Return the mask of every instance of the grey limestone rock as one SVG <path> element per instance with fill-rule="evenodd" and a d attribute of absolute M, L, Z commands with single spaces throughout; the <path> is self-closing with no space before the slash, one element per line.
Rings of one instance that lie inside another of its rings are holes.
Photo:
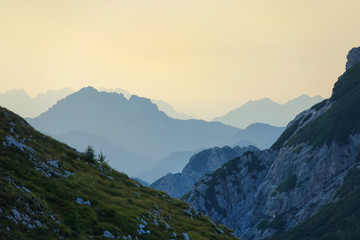
<path fill-rule="evenodd" d="M 283 147 L 279 150 L 271 149 L 260 151 L 248 152 L 230 161 L 214 173 L 203 177 L 195 184 L 186 200 L 204 213 L 220 223 L 234 229 L 236 235 L 243 239 L 261 239 L 269 237 L 278 231 L 289 230 L 315 214 L 323 205 L 335 201 L 337 191 L 342 184 L 345 177 L 349 170 L 358 165 L 358 161 L 360 149 L 360 134 L 350 134 L 348 144 L 341 144 L 334 142 L 320 146 L 314 146 L 307 143 L 300 143 Z M 318 110 L 312 109 L 299 114 L 297 118 L 311 114 L 309 120 L 298 122 L 300 128 L 316 118 L 332 105 L 328 103 Z M 270 222 L 278 222 L 277 226 L 271 225 Z"/>
<path fill-rule="evenodd" d="M 181 173 L 174 174 L 170 173 L 161 178 L 153 183 L 150 187 L 167 192 L 170 196 L 178 198 L 182 197 L 185 194 L 190 191 L 194 183 L 198 181 L 202 177 L 207 174 L 213 173 L 217 169 L 230 160 L 240 155 L 245 152 L 250 151 L 257 151 L 258 149 L 252 146 L 246 147 L 241 148 L 237 146 L 233 148 L 227 147 L 220 148 L 216 147 L 202 151 L 196 154 L 191 157 L 188 164 L 184 168 Z"/>

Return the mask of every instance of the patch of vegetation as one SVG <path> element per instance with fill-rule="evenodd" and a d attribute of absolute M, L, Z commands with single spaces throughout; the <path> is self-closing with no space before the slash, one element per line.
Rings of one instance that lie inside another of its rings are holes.
<path fill-rule="evenodd" d="M 278 233 L 282 232 L 285 226 L 286 222 L 285 218 L 285 214 L 281 214 L 279 215 L 278 215 L 270 222 L 268 227 L 272 229 L 277 231 L 277 233 Z"/>
<path fill-rule="evenodd" d="M 286 180 L 278 185 L 275 190 L 279 192 L 279 193 L 286 192 L 287 192 L 292 189 L 295 188 L 297 180 L 297 179 L 296 175 L 289 175 Z"/>
<path fill-rule="evenodd" d="M 297 154 L 298 154 L 302 151 L 303 147 L 302 146 L 298 146 L 295 150 L 294 152 Z"/>
<path fill-rule="evenodd" d="M 312 116 L 312 113 L 311 113 L 306 116 L 305 117 L 303 120 L 303 122 L 305 122 L 309 120 Z"/>
<path fill-rule="evenodd" d="M 358 63 L 346 71 L 342 76 L 334 85 L 332 95 L 330 99 L 331 101 L 335 101 L 345 96 L 354 89 L 358 87 L 359 83 L 360 73 L 360 63 Z"/>
<path fill-rule="evenodd" d="M 326 99 L 312 106 L 311 109 L 315 109 L 314 110 L 318 111 L 325 106 L 328 100 Z"/>
<path fill-rule="evenodd" d="M 236 172 L 239 170 L 238 167 L 238 162 L 241 158 L 242 157 L 237 157 L 233 159 L 224 164 L 221 168 L 217 169 L 215 172 L 210 175 L 213 176 L 213 181 L 212 179 L 211 183 L 215 183 L 217 181 L 221 179 L 225 179 L 226 177 L 234 172 Z"/>
<path fill-rule="evenodd" d="M 287 140 L 293 135 L 298 128 L 298 125 L 302 119 L 299 119 L 285 130 L 280 136 L 276 142 L 270 147 L 273 149 L 279 149 L 283 146 L 286 141 Z"/>
<path fill-rule="evenodd" d="M 355 169 L 350 170 L 344 180 L 344 183 L 337 193 L 337 198 L 339 198 L 336 202 L 330 203 L 324 206 L 312 217 L 290 230 L 279 235 L 273 236 L 268 240 L 297 240 L 301 239 L 312 240 L 326 240 L 330 239 L 345 240 L 355 240 L 360 239 L 360 169 L 355 168 Z"/>
<path fill-rule="evenodd" d="M 207 196 L 207 200 L 205 203 L 205 208 L 209 211 L 207 212 L 211 212 L 212 207 L 213 208 L 220 214 L 225 218 L 226 218 L 227 214 L 226 209 L 225 209 L 220 206 L 219 205 L 217 201 L 216 196 L 215 184 L 210 184 L 207 189 L 205 195 Z"/>
<path fill-rule="evenodd" d="M 303 183 L 310 180 L 310 179 L 311 178 L 307 177 L 301 181 L 297 181 L 296 187 L 298 187 L 302 186 Z"/>
<path fill-rule="evenodd" d="M 84 153 L 82 154 L 84 159 L 88 162 L 91 163 L 96 163 L 95 155 L 95 151 L 93 147 L 90 144 L 86 149 Z"/>
<path fill-rule="evenodd" d="M 280 233 L 283 231 L 286 224 L 285 215 L 285 213 L 284 213 L 277 215 L 274 219 L 270 220 L 271 219 L 265 219 L 260 222 L 257 226 L 257 229 L 262 231 L 263 232 L 267 229 L 272 229 L 276 231 L 276 234 Z"/>
<path fill-rule="evenodd" d="M 267 229 L 269 228 L 270 220 L 268 219 L 266 219 L 262 221 L 257 225 L 257 229 L 262 231 L 263 232 Z"/>
<path fill-rule="evenodd" d="M 190 197 L 192 191 L 190 191 L 188 192 L 181 197 L 181 201 L 182 200 L 184 201 Z"/>
<path fill-rule="evenodd" d="M 306 162 L 307 163 L 308 163 L 314 159 L 313 155 L 307 159 Z"/>
<path fill-rule="evenodd" d="M 248 167 L 248 172 L 253 173 L 251 172 L 257 171 L 259 172 L 265 169 L 265 167 L 261 162 L 254 154 L 253 152 L 248 152 L 243 155 L 247 154 L 251 161 L 250 161 L 244 165 Z"/>

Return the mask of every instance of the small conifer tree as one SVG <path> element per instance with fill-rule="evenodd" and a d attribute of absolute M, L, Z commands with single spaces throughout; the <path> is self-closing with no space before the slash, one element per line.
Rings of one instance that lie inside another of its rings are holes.
<path fill-rule="evenodd" d="M 98 155 L 98 162 L 102 164 L 103 164 L 107 162 L 106 159 L 106 157 L 102 152 L 101 150 L 100 153 Z"/>
<path fill-rule="evenodd" d="M 95 152 L 94 148 L 90 145 L 89 144 L 85 151 L 83 155 L 85 160 L 91 163 L 95 163 Z"/>

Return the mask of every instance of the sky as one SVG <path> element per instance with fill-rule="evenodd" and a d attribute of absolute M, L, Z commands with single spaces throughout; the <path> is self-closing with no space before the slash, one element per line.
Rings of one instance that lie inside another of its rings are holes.
<path fill-rule="evenodd" d="M 212 111 L 224 111 L 247 101 L 268 97 L 278 102 L 285 102 L 302 94 L 329 96 L 334 83 L 344 71 L 347 51 L 360 45 L 360 0 L 301 0 L 256 0 L 252 1 L 232 0 L 63 0 L 0 0 L 0 93 L 16 88 L 25 89 L 32 97 L 41 92 L 69 87 L 75 90 L 88 86 L 125 89 L 134 94 L 155 99 L 161 99 L 173 105 L 178 111 L 206 116 Z"/>

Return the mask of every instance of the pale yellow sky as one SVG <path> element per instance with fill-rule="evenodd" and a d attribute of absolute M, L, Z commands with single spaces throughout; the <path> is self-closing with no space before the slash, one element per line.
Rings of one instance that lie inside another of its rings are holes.
<path fill-rule="evenodd" d="M 115 88 L 119 87 L 138 95 L 167 101 L 181 111 L 202 111 L 198 108 L 224 104 L 231 105 L 266 97 L 282 102 L 303 94 L 329 96 L 334 82 L 344 70 L 347 51 L 351 48 L 360 45 L 360 0 L 301 0 L 258 0 L 252 1 L 230 0 L 63 0 L 0 0 L 0 93 L 15 88 L 23 88 L 32 95 L 51 89 L 70 87 L 75 90 L 90 85 L 97 87 Z"/>

